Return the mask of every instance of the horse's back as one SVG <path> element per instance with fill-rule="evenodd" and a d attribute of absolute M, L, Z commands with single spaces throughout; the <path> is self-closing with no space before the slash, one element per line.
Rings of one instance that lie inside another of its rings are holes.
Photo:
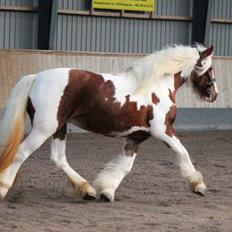
<path fill-rule="evenodd" d="M 30 95 L 31 101 L 40 124 L 44 123 L 47 120 L 56 122 L 57 130 L 70 121 L 85 129 L 104 134 L 110 134 L 116 132 L 121 132 L 129 130 L 133 127 L 145 128 L 149 127 L 148 118 L 149 120 L 152 108 L 144 103 L 143 106 L 138 105 L 138 102 L 133 100 L 133 96 L 131 93 L 133 90 L 133 85 L 121 75 L 105 74 L 100 74 L 82 70 L 62 68 L 60 69 L 54 69 L 45 71 L 37 74 Z M 124 86 L 121 84 L 125 82 Z"/>

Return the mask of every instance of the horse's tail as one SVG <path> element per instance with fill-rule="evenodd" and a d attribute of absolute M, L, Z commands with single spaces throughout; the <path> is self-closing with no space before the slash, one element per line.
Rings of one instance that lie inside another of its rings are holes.
<path fill-rule="evenodd" d="M 6 169 L 12 162 L 15 158 L 19 145 L 23 139 L 24 133 L 24 124 L 25 120 L 27 103 L 30 90 L 34 79 L 34 75 L 27 75 L 22 78 L 16 85 L 13 90 L 8 101 L 1 125 L 0 130 L 0 172 Z"/>

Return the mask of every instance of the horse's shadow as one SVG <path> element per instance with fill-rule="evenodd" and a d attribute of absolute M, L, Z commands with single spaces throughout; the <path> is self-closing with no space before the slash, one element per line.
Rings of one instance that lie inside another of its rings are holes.
<path fill-rule="evenodd" d="M 80 198 L 73 193 L 72 195 L 67 194 L 64 189 L 49 189 L 49 190 L 36 187 L 30 187 L 30 189 L 22 188 L 20 188 L 12 189 L 7 196 L 4 201 L 7 202 L 15 204 L 25 204 L 29 205 L 44 204 L 48 205 L 48 202 L 64 203 L 81 204 L 86 204 L 90 201 L 86 201 Z"/>

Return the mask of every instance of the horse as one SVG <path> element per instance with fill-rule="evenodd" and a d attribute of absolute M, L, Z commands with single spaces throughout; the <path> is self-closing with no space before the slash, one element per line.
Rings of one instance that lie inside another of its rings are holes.
<path fill-rule="evenodd" d="M 98 200 L 113 202 L 115 197 L 115 192 L 122 180 L 131 170 L 140 144 L 151 136 L 161 141 L 174 151 L 177 157 L 178 163 L 182 177 L 186 179 L 192 192 L 205 196 L 206 188 L 201 172 L 197 171 L 192 163 L 188 152 L 179 139 L 173 125 L 176 117 L 176 94 L 179 88 L 188 82 L 199 98 L 203 101 L 213 102 L 217 98 L 218 92 L 212 64 L 213 45 L 207 48 L 202 45 L 198 44 L 194 46 L 173 45 L 141 58 L 124 71 L 116 74 L 108 73 L 98 73 L 72 68 L 56 68 L 25 76 L 16 84 L 10 96 L 3 118 L 0 137 L 1 146 L 0 167 L 0 195 L 2 200 L 13 184 L 18 171 L 23 162 L 51 136 L 51 153 L 50 157 L 57 167 L 64 171 L 71 182 L 75 192 L 80 198 L 87 200 Z M 68 121 L 79 127 L 92 132 L 102 134 L 106 136 L 122 137 L 126 140 L 122 153 L 106 164 L 96 177 L 92 185 L 75 171 L 67 161 L 65 152 L 67 128 Z M 24 128 L 26 113 L 28 114 L 32 125 L 28 135 L 24 136 Z"/>

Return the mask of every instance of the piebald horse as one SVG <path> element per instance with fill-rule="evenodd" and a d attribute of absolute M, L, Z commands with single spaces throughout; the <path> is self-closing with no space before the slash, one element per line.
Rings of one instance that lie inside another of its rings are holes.
<path fill-rule="evenodd" d="M 59 68 L 43 71 L 39 73 L 25 76 L 17 83 L 12 92 L 7 105 L 2 123 L 0 140 L 1 144 L 0 169 L 0 195 L 3 200 L 12 185 L 19 169 L 23 162 L 37 149 L 42 145 L 47 138 L 51 137 L 51 159 L 69 178 L 76 193 L 83 199 L 99 199 L 112 202 L 115 196 L 115 192 L 123 178 L 129 173 L 133 165 L 140 143 L 152 136 L 162 141 L 176 153 L 181 174 L 188 181 L 191 191 L 204 195 L 206 190 L 202 175 L 192 164 L 188 151 L 181 143 L 173 127 L 173 123 L 176 116 L 176 94 L 179 88 L 187 82 L 192 83 L 192 87 L 202 100 L 213 102 L 218 94 L 212 63 L 213 46 L 206 48 L 200 45 L 194 47 L 186 46 L 175 46 L 169 47 L 140 59 L 123 72 L 115 74 L 96 73 L 72 68 Z M 67 161 L 65 152 L 66 140 L 66 126 L 69 121 L 83 129 L 108 136 L 125 137 L 124 152 L 108 163 L 98 175 L 92 185 L 74 170 Z M 24 124 L 26 112 L 30 116 L 32 128 L 29 134 L 24 139 Z"/>

